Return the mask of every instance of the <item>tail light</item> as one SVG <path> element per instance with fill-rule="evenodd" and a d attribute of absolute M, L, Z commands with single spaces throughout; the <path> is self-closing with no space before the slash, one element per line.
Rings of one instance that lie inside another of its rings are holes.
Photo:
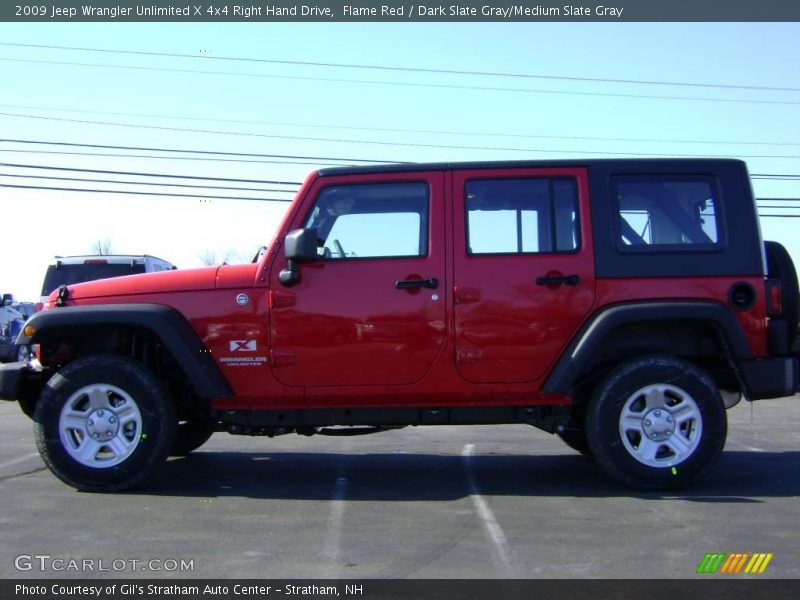
<path fill-rule="evenodd" d="M 782 291 L 780 279 L 768 279 L 766 282 L 766 291 L 767 313 L 768 317 L 778 317 L 782 315 Z"/>

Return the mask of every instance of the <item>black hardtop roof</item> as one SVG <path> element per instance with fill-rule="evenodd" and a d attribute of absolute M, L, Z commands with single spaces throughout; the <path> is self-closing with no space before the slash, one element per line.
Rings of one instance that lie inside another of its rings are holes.
<path fill-rule="evenodd" d="M 622 170 L 631 169 L 641 173 L 643 167 L 650 165 L 662 172 L 671 168 L 682 171 L 692 168 L 712 168 L 716 165 L 738 165 L 746 169 L 746 163 L 740 159 L 722 158 L 687 158 L 682 158 L 588 159 L 571 159 L 519 161 L 438 162 L 424 163 L 392 163 L 377 165 L 337 167 L 324 168 L 317 171 L 320 177 L 351 175 L 429 171 L 530 168 L 579 167 L 591 168 L 595 166 L 610 169 L 618 168 Z"/>

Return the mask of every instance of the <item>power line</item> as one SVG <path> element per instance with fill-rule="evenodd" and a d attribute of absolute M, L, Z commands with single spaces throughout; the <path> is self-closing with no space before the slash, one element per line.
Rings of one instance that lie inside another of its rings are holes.
<path fill-rule="evenodd" d="M 534 94 L 547 94 L 665 100 L 685 100 L 689 101 L 779 105 L 799 105 L 799 101 L 788 101 L 697 97 L 689 96 L 671 96 L 622 93 L 535 89 L 418 82 L 404 82 L 380 80 L 369 80 L 303 76 L 233 72 L 126 65 L 118 65 L 0 57 L 0 61 L 25 63 L 112 69 L 117 70 L 123 69 L 132 70 L 242 77 L 357 84 L 446 89 Z"/>
<path fill-rule="evenodd" d="M 272 185 L 281 185 L 300 186 L 302 182 L 294 181 L 280 181 L 261 179 L 237 179 L 226 177 L 207 177 L 192 175 L 180 175 L 160 173 L 152 173 L 137 171 L 116 171 L 104 169 L 83 169 L 64 167 L 56 167 L 48 165 L 33 165 L 17 163 L 0 163 L 0 167 L 9 167 L 23 169 L 33 169 L 51 171 L 64 171 L 86 173 L 95 173 L 109 175 L 133 175 L 139 177 L 155 177 L 185 179 L 239 183 L 258 183 Z M 800 175 L 762 174 L 750 174 L 751 178 L 767 179 L 788 177 L 793 178 L 800 178 Z M 780 202 L 792 200 L 787 198 L 760 198 L 759 200 Z M 787 179 L 788 182 L 794 179 Z"/>
<path fill-rule="evenodd" d="M 249 132 L 235 132 L 219 130 L 212 130 L 126 123 L 34 115 L 0 112 L 0 116 L 76 123 L 182 132 L 251 137 L 341 143 L 348 143 L 389 146 L 479 150 L 519 152 L 605 155 L 634 156 L 648 157 L 663 156 L 675 156 L 672 154 L 576 150 L 537 149 L 512 147 L 455 145 L 371 140 L 363 140 L 284 135 Z M 687 154 L 683 156 L 700 157 L 733 158 L 743 158 L 799 159 L 798 155 L 742 155 L 702 154 Z"/>
<path fill-rule="evenodd" d="M 389 161 L 384 161 L 356 158 L 323 157 L 274 154 L 248 153 L 221 151 L 197 150 L 153 147 L 107 145 L 69 142 L 61 142 L 19 139 L 0 139 L 1 142 L 24 144 L 65 146 L 104 149 L 112 149 L 180 153 L 249 157 L 293 159 L 310 160 L 341 161 L 364 163 L 377 163 L 384 164 Z"/>
<path fill-rule="evenodd" d="M 118 194 L 169 197 L 197 198 L 204 199 L 238 200 L 253 201 L 280 202 L 291 203 L 292 199 L 264 198 L 202 195 L 186 194 L 148 192 L 144 192 L 120 190 L 109 190 L 78 188 L 35 186 L 16 185 L 0 183 L 0 188 L 30 189 L 39 190 L 92 193 Z"/>
<path fill-rule="evenodd" d="M 33 150 L 21 149 L 0 149 L 0 153 L 4 152 L 9 153 L 43 154 L 54 155 L 79 156 L 89 156 L 109 158 L 139 158 L 151 160 L 166 160 L 189 161 L 214 162 L 250 163 L 263 164 L 317 166 L 347 166 L 346 164 L 340 163 L 329 163 L 317 161 L 297 161 L 263 160 L 229 159 L 220 158 L 198 157 L 164 156 L 110 153 L 73 152 L 65 151 Z"/>
<path fill-rule="evenodd" d="M 224 190 L 247 191 L 289 193 L 295 194 L 296 190 L 291 190 L 255 188 L 198 185 L 186 184 L 177 184 L 123 180 L 103 179 L 79 178 L 61 177 L 38 175 L 26 175 L 18 174 L 0 173 L 0 177 L 6 177 L 30 179 L 36 179 L 79 182 L 124 184 L 129 185 L 167 187 L 208 189 L 213 190 Z"/>
<path fill-rule="evenodd" d="M 86 183 L 109 183 L 131 185 L 145 185 L 165 187 L 198 188 L 217 190 L 261 191 L 266 192 L 295 193 L 295 190 L 285 190 L 253 188 L 206 186 L 182 184 L 167 184 L 163 183 L 62 177 L 0 173 L 0 177 L 7 177 L 67 181 Z M 23 189 L 120 194 L 172 197 L 205 198 L 239 200 L 285 202 L 291 202 L 291 199 L 240 197 L 234 196 L 210 196 L 204 195 L 149 192 L 139 192 L 120 190 L 110 190 L 75 188 L 17 185 L 0 183 L 0 187 Z M 781 205 L 777 206 L 758 204 L 764 202 L 783 202 L 800 203 L 800 198 L 756 198 L 758 209 L 781 209 L 800 210 L 800 204 L 793 206 Z M 125 173 L 121 172 L 24 165 L 12 165 L 0 162 L 0 166 L 8 166 L 28 168 L 107 173 Z M 185 177 L 174 175 L 141 174 L 153 177 Z M 224 181 L 250 181 L 248 180 L 232 180 L 217 178 L 199 177 L 195 179 L 220 179 Z M 796 216 L 794 215 L 781 215 L 768 214 L 759 216 Z"/>
<path fill-rule="evenodd" d="M 410 67 L 345 63 L 301 61 L 270 59 L 246 57 L 217 56 L 162 52 L 63 46 L 3 42 L 0 46 L 35 48 L 102 53 L 181 58 L 273 64 L 300 66 L 325 67 L 402 72 L 414 72 L 434 74 L 444 74 L 552 80 L 644 85 L 658 85 L 691 87 L 798 92 L 800 88 L 759 86 L 732 84 L 715 84 L 679 81 L 666 81 L 547 75 L 535 74 L 432 68 Z"/>
<path fill-rule="evenodd" d="M 415 133 L 431 135 L 441 135 L 544 139 L 557 139 L 581 141 L 616 141 L 640 143 L 675 143 L 775 146 L 798 146 L 799 142 L 770 142 L 727 140 L 708 140 L 608 137 L 574 136 L 515 133 L 485 132 L 377 127 L 282 122 L 278 121 L 260 121 L 198 117 L 193 117 L 147 113 L 137 113 L 57 108 L 37 105 L 4 104 L 0 102 L 0 107 L 20 108 L 28 110 L 40 110 L 73 113 L 180 120 L 200 122 L 212 122 L 259 125 L 326 129 L 400 133 Z M 351 160 L 365 162 L 395 162 L 393 161 L 362 161 L 359 158 Z"/>
<path fill-rule="evenodd" d="M 89 193 L 121 194 L 130 195 L 184 198 L 254 201 L 271 202 L 292 203 L 292 199 L 219 196 L 192 194 L 163 193 L 153 192 L 144 192 L 124 190 L 112 190 L 39 186 L 16 185 L 0 183 L 0 188 L 26 189 L 37 190 Z M 785 218 L 800 218 L 800 214 L 759 214 L 759 217 L 764 218 L 776 217 Z M 773 207 L 776 208 L 787 208 L 785 207 Z M 765 208 L 774 208 L 772 207 L 762 207 Z"/>
<path fill-rule="evenodd" d="M 247 183 L 255 183 L 277 185 L 282 185 L 301 186 L 301 182 L 273 180 L 242 179 L 202 176 L 167 174 L 142 172 L 120 171 L 93 169 L 60 167 L 44 165 L 36 165 L 13 163 L 0 163 L 0 167 L 24 168 L 29 169 L 49 170 L 103 174 L 127 175 L 162 178 L 171 178 L 195 180 L 228 182 Z"/>
<path fill-rule="evenodd" d="M 757 198 L 756 200 L 759 202 L 800 202 L 800 198 Z"/>

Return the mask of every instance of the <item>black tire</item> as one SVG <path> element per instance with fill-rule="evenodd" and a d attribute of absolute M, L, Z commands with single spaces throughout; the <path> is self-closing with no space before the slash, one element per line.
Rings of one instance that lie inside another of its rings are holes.
<path fill-rule="evenodd" d="M 200 421 L 183 421 L 178 423 L 176 427 L 175 437 L 170 452 L 170 456 L 186 456 L 206 443 L 217 429 L 217 422 L 212 420 L 204 420 Z"/>
<path fill-rule="evenodd" d="M 797 341 L 798 329 L 800 322 L 800 292 L 796 270 L 790 254 L 781 243 L 766 240 L 765 245 L 767 261 L 767 274 L 769 278 L 781 280 L 782 311 L 781 318 L 787 320 L 788 332 L 788 348 L 792 348 Z"/>
<path fill-rule="evenodd" d="M 34 430 L 37 447 L 46 465 L 59 479 L 81 491 L 98 492 L 113 492 L 129 489 L 140 484 L 155 472 L 165 460 L 173 442 L 176 419 L 172 401 L 164 387 L 151 371 L 133 360 L 113 355 L 93 355 L 80 358 L 68 364 L 52 377 L 45 386 L 36 405 L 34 415 Z M 60 419 L 72 416 L 75 427 L 70 427 Z M 113 451 L 115 447 L 123 448 L 120 452 Z M 117 431 L 113 436 L 111 430 L 116 426 Z"/>
<path fill-rule="evenodd" d="M 593 395 L 586 418 L 587 438 L 595 460 L 611 477 L 633 488 L 641 490 L 670 490 L 683 488 L 707 472 L 718 458 L 724 446 L 727 432 L 726 410 L 714 381 L 706 372 L 689 362 L 675 357 L 658 355 L 634 359 L 622 364 L 611 372 L 600 382 Z M 644 392 L 648 392 L 650 397 L 646 400 Z M 623 421 L 623 409 L 627 418 Z"/>

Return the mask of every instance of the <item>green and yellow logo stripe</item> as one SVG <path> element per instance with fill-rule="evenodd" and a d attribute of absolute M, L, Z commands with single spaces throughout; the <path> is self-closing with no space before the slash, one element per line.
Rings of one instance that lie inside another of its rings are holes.
<path fill-rule="evenodd" d="M 703 559 L 695 571 L 699 574 L 714 574 L 718 573 L 723 574 L 763 574 L 774 555 L 773 553 L 706 553 Z"/>

